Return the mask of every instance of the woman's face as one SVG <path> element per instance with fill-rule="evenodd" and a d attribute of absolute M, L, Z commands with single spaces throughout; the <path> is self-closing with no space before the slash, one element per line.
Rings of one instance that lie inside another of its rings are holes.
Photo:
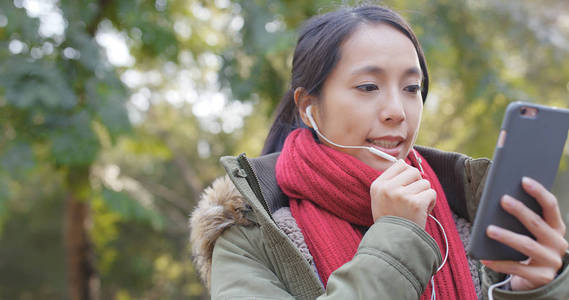
<path fill-rule="evenodd" d="M 423 105 L 420 91 L 421 89 L 422 75 L 417 53 L 410 39 L 402 33 L 389 25 L 383 24 L 363 24 L 342 44 L 340 60 L 325 82 L 318 100 L 313 102 L 313 115 L 322 133 L 333 142 L 343 145 L 358 146 L 362 145 L 376 148 L 397 158 L 405 158 L 413 146 L 419 127 Z M 329 145 L 337 150 L 350 154 L 373 168 L 382 171 L 388 168 L 392 163 L 375 155 L 364 149 L 349 149 L 339 148 Z"/>

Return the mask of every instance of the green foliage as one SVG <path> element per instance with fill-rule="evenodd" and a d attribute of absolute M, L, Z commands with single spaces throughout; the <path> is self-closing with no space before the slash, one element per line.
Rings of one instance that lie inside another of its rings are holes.
<path fill-rule="evenodd" d="M 71 167 L 89 165 L 95 160 L 100 147 L 97 138 L 91 127 L 92 120 L 101 120 L 113 138 L 129 130 L 129 125 L 124 105 L 126 91 L 109 65 L 99 53 L 99 47 L 83 27 L 70 27 L 65 33 L 64 42 L 50 54 L 37 59 L 23 53 L 19 55 L 3 54 L 10 55 L 10 59 L 3 59 L 0 65 L 0 87 L 4 92 L 4 109 L 8 111 L 2 120 L 3 124 L 10 127 L 30 143 L 38 145 L 51 145 L 50 158 L 44 156 L 40 161 L 52 161 L 61 166 Z M 1 37 L 10 39 L 19 38 L 30 47 L 47 43 L 53 46 L 55 41 L 37 35 L 38 24 L 36 19 L 22 16 L 24 9 L 7 7 L 8 26 Z M 78 50 L 80 55 L 78 60 L 70 59 L 63 55 L 63 48 L 70 48 Z M 87 81 L 87 87 L 93 87 L 88 92 L 84 91 Z M 28 34 L 32 30 L 37 34 Z"/>
<path fill-rule="evenodd" d="M 35 165 L 34 155 L 33 154 L 29 144 L 21 141 L 13 142 L 0 153 L 0 169 L 4 173 L 10 174 L 12 178 L 19 180 L 24 180 L 26 175 L 32 170 Z"/>
<path fill-rule="evenodd" d="M 88 72 L 94 72 L 88 75 L 89 79 L 100 78 L 104 77 L 109 81 L 113 80 L 115 76 L 103 57 L 102 57 L 100 48 L 89 33 L 76 27 L 69 27 L 67 31 L 68 40 L 65 41 L 66 45 L 75 49 L 81 54 L 78 60 L 80 67 L 85 69 Z M 121 87 L 114 86 L 115 89 L 120 89 Z"/>
<path fill-rule="evenodd" d="M 0 36 L 4 42 L 9 38 L 19 38 L 26 41 L 37 41 L 39 38 L 38 28 L 39 20 L 35 18 L 29 18 L 23 9 L 15 9 L 11 1 L 3 1 L 0 5 L 0 11 L 8 20 L 7 24 L 4 28 L 0 29 Z M 7 48 L 3 48 L 3 55 L 7 54 Z"/>
<path fill-rule="evenodd" d="M 5 98 L 9 105 L 13 105 L 15 108 L 23 110 L 36 109 L 69 109 L 75 106 L 76 102 L 76 97 L 64 78 L 54 64 L 49 62 L 32 62 L 22 57 L 16 57 L 6 61 L 0 67 L 0 85 L 5 89 Z"/>
<path fill-rule="evenodd" d="M 131 49 L 136 56 L 147 60 L 159 60 L 176 61 L 178 54 L 178 42 L 174 31 L 169 9 L 170 5 L 165 5 L 159 11 L 156 7 L 160 1 L 142 1 L 120 0 L 113 5 L 109 5 L 104 8 L 105 18 L 111 21 L 115 28 L 119 30 L 127 30 L 133 42 Z"/>
<path fill-rule="evenodd" d="M 117 192 L 107 189 L 103 189 L 102 195 L 105 203 L 108 208 L 119 215 L 123 219 L 126 221 L 132 220 L 145 222 L 151 225 L 155 229 L 160 229 L 163 225 L 162 217 L 153 210 L 143 207 L 138 201 L 134 200 L 125 192 Z"/>
<path fill-rule="evenodd" d="M 96 136 L 91 128 L 88 115 L 83 112 L 69 118 L 65 124 L 61 126 L 59 130 L 53 132 L 51 140 L 52 148 L 51 156 L 54 158 L 56 165 L 73 166 L 79 166 L 90 165 L 94 160 L 99 149 L 99 145 Z"/>

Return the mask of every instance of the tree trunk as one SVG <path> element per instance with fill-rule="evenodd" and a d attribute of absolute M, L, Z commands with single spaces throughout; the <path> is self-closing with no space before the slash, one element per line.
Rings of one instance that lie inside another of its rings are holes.
<path fill-rule="evenodd" d="M 89 204 L 87 200 L 79 198 L 80 193 L 74 192 L 81 189 L 76 185 L 85 182 L 77 178 L 72 179 L 71 175 L 67 178 L 70 189 L 65 200 L 65 206 L 64 243 L 66 255 L 66 267 L 68 298 L 72 300 L 93 300 L 98 299 L 99 285 L 99 280 L 94 265 L 94 253 L 88 230 L 89 218 Z M 80 177 L 89 175 L 87 170 L 87 174 L 81 174 Z"/>

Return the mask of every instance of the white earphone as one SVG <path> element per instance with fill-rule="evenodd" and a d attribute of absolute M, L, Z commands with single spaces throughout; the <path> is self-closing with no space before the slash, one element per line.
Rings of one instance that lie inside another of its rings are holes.
<path fill-rule="evenodd" d="M 348 146 L 337 144 L 333 142 L 327 138 L 321 133 L 320 132 L 317 125 L 312 116 L 311 111 L 311 105 L 309 105 L 306 109 L 306 113 L 309 120 L 313 128 L 319 136 L 329 143 L 337 147 L 343 148 L 364 149 L 365 149 L 376 155 L 389 161 L 394 162 L 398 160 L 392 156 L 377 149 L 371 147 L 361 146 Z"/>
<path fill-rule="evenodd" d="M 398 160 L 390 155 L 379 150 L 375 148 L 364 146 L 347 146 L 338 144 L 333 142 L 324 136 L 319 130 L 317 125 L 312 116 L 311 111 L 311 104 L 306 109 L 306 113 L 310 123 L 315 131 L 319 136 L 329 143 L 337 147 L 344 148 L 361 149 L 365 149 L 378 156 L 389 161 L 394 162 Z M 442 225 L 435 217 L 430 214 L 428 216 L 434 220 L 442 231 L 445 241 L 445 248 L 446 252 L 442 263 L 437 269 L 436 273 L 441 270 L 446 263 L 448 256 L 448 252 L 449 248 L 446 233 Z M 424 173 L 422 166 L 422 161 L 417 155 L 415 149 L 411 149 L 419 166 L 420 172 Z M 431 299 L 436 300 L 436 296 L 434 284 L 434 274 L 431 280 L 432 292 Z"/>

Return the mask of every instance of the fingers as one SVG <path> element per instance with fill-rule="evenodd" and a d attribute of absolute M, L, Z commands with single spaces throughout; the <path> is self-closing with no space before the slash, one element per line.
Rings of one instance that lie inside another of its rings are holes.
<path fill-rule="evenodd" d="M 404 170 L 393 178 L 390 180 L 395 184 L 401 186 L 406 186 L 411 184 L 422 179 L 420 172 L 416 168 L 406 165 L 407 166 L 405 170 Z"/>
<path fill-rule="evenodd" d="M 535 240 L 526 235 L 520 234 L 492 225 L 488 227 L 486 232 L 489 237 L 514 249 L 528 256 L 528 260 L 524 262 L 504 261 L 481 261 L 488 267 L 498 272 L 510 274 L 514 276 L 511 282 L 513 290 L 531 289 L 540 287 L 552 281 L 563 264 L 562 259 L 568 247 L 568 242 L 564 239 L 565 227 L 559 208 L 558 202 L 555 196 L 539 183 L 532 179 L 524 177 L 521 184 L 524 190 L 538 202 L 542 208 L 543 218 L 529 208 L 523 203 L 507 195 L 502 198 L 501 203 L 503 209 L 518 219 L 538 240 Z"/>
<path fill-rule="evenodd" d="M 415 198 L 417 199 L 419 203 L 426 203 L 427 205 L 427 213 L 430 213 L 435 206 L 436 204 L 436 199 L 437 195 L 435 190 L 430 188 L 426 190 L 417 194 Z"/>
<path fill-rule="evenodd" d="M 410 166 L 406 165 L 407 168 L 392 179 L 391 182 L 395 185 L 403 187 L 400 191 L 400 194 L 412 196 L 414 202 L 415 202 L 429 213 L 434 208 L 436 201 L 436 192 L 432 189 L 429 180 L 423 179 L 418 169 Z"/>
<path fill-rule="evenodd" d="M 567 243 L 562 234 L 554 229 L 548 224 L 537 214 L 521 202 L 506 194 L 502 199 L 501 204 L 506 211 L 517 218 L 540 242 L 557 251 L 561 256 L 567 249 Z"/>
<path fill-rule="evenodd" d="M 436 192 L 430 188 L 430 184 L 427 180 L 423 180 L 419 171 L 415 168 L 406 164 L 403 160 L 398 160 L 371 184 L 370 189 L 372 215 L 374 220 L 386 215 L 390 215 L 402 217 L 410 220 L 424 228 L 429 208 L 433 206 L 436 199 Z"/>
<path fill-rule="evenodd" d="M 506 245 L 524 254 L 542 265 L 554 268 L 557 270 L 562 266 L 561 254 L 551 252 L 554 251 L 544 246 L 526 235 L 515 233 L 509 230 L 504 229 L 494 225 L 490 225 L 486 230 L 488 237 Z"/>
<path fill-rule="evenodd" d="M 420 172 L 415 168 L 409 165 L 403 160 L 399 159 L 390 167 L 383 172 L 378 178 L 380 178 L 385 181 L 393 179 L 401 175 L 402 173 L 407 172 L 408 175 L 413 174 L 412 178 L 413 177 L 417 177 L 417 180 L 421 178 Z M 414 175 L 415 172 L 417 176 Z"/>
<path fill-rule="evenodd" d="M 536 266 L 527 265 L 523 263 L 514 261 L 492 261 L 485 260 L 480 261 L 489 268 L 497 272 L 519 276 L 517 279 L 523 281 L 520 285 L 524 287 L 523 289 L 531 289 L 542 286 L 552 281 L 555 277 L 557 273 L 548 268 Z"/>
<path fill-rule="evenodd" d="M 406 170 L 408 165 L 401 159 L 399 159 L 392 165 L 381 174 L 378 178 L 380 178 L 383 180 L 389 180 L 393 178 L 405 170 Z"/>
<path fill-rule="evenodd" d="M 413 195 L 429 189 L 431 188 L 431 185 L 429 181 L 425 179 L 420 179 L 408 185 L 403 188 L 403 192 L 409 194 Z"/>
<path fill-rule="evenodd" d="M 564 235 L 566 228 L 561 215 L 558 203 L 556 197 L 538 182 L 528 177 L 524 177 L 522 180 L 522 185 L 524 189 L 530 196 L 534 197 L 541 206 L 543 211 L 543 217 L 546 222 L 554 229 L 562 235 Z"/>

